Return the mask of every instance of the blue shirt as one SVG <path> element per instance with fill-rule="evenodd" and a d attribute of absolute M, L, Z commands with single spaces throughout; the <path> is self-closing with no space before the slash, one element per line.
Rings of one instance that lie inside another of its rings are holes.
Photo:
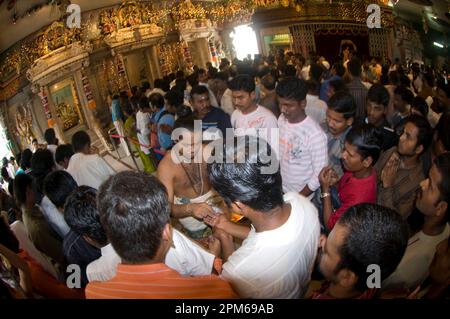
<path fill-rule="evenodd" d="M 339 80 L 340 78 L 340 77 L 336 75 L 323 82 L 320 89 L 320 93 L 319 98 L 324 101 L 328 103 L 329 98 L 328 100 L 327 92 L 330 85 L 330 82 L 335 80 Z"/>
<path fill-rule="evenodd" d="M 63 245 L 64 255 L 69 265 L 72 264 L 76 264 L 80 267 L 81 271 L 81 283 L 83 287 L 87 285 L 88 281 L 86 273 L 86 268 L 88 264 L 97 259 L 101 257 L 101 250 L 93 246 L 86 242 L 82 235 L 80 235 L 71 230 L 65 237 L 63 241 Z"/>
<path fill-rule="evenodd" d="M 171 134 L 163 133 L 159 127 L 163 124 L 168 125 L 173 128 L 175 123 L 175 119 L 173 114 L 169 113 L 167 113 L 161 117 L 161 116 L 164 111 L 168 112 L 167 111 L 164 106 L 160 111 L 159 111 L 155 114 L 154 119 L 155 123 L 157 123 L 158 127 L 157 129 L 158 139 L 160 146 L 165 149 L 169 149 L 173 144 L 173 142 L 171 138 Z"/>
<path fill-rule="evenodd" d="M 225 138 L 226 130 L 228 128 L 232 128 L 231 122 L 230 120 L 230 116 L 221 109 L 216 107 L 211 107 L 211 110 L 206 114 L 202 120 L 202 129 L 203 131 L 207 130 L 211 131 L 214 129 L 218 129 L 222 132 L 222 137 Z"/>
<path fill-rule="evenodd" d="M 120 106 L 120 101 L 116 99 L 112 101 L 112 118 L 113 122 L 122 120 L 122 118 Z"/>

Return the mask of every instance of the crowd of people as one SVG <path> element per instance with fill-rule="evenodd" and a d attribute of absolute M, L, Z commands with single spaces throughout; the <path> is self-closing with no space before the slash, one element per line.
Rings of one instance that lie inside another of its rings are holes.
<path fill-rule="evenodd" d="M 125 153 L 141 157 L 145 172 L 127 171 L 117 172 L 93 149 L 88 132 L 80 131 L 73 135 L 71 144 L 60 146 L 52 128 L 45 132 L 46 145 L 24 150 L 17 158 L 20 165 L 14 172 L 14 159 L 3 161 L 2 175 L 5 185 L 1 193 L 0 244 L 28 263 L 34 294 L 52 298 L 308 298 L 318 299 L 447 298 L 450 279 L 450 132 L 450 85 L 446 77 L 431 68 L 416 64 L 404 65 L 374 58 L 363 62 L 356 56 L 330 65 L 324 58 L 313 55 L 307 61 L 302 55 L 289 53 L 231 63 L 223 58 L 218 71 L 211 63 L 187 76 L 182 70 L 141 86 L 112 96 L 110 101 L 112 120 Z M 66 271 L 68 265 L 79 265 L 81 275 L 79 288 L 70 288 L 65 284 L 71 274 Z M 374 264 L 379 271 L 374 284 L 370 284 Z"/>

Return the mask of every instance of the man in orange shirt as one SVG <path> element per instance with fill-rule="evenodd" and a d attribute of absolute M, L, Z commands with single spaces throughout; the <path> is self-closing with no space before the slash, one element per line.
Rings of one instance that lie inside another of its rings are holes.
<path fill-rule="evenodd" d="M 128 171 L 120 173 L 109 178 L 99 189 L 97 202 L 100 220 L 113 247 L 121 258 L 122 263 L 118 265 L 116 276 L 108 281 L 102 282 L 91 282 L 86 289 L 86 295 L 88 299 L 106 298 L 121 299 L 125 298 L 140 299 L 148 298 L 159 299 L 197 299 L 201 298 L 224 299 L 237 297 L 228 283 L 213 275 L 197 277 L 183 277 L 163 263 L 169 248 L 173 245 L 172 236 L 172 228 L 170 224 L 170 207 L 165 187 L 155 178 L 147 174 Z"/>

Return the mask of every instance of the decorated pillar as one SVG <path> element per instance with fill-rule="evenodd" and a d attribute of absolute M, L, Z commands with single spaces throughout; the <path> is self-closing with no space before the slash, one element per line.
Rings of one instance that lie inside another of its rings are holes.
<path fill-rule="evenodd" d="M 51 98 L 50 100 L 49 95 L 49 94 L 47 86 L 41 86 L 38 94 L 41 100 L 46 118 L 47 120 L 47 124 L 49 128 L 53 128 L 55 130 L 56 136 L 60 142 L 61 143 L 65 143 L 65 140 L 63 132 L 54 117 L 50 109 Z"/>
<path fill-rule="evenodd" d="M 200 67 L 204 68 L 206 64 L 206 63 L 211 61 L 211 57 L 209 45 L 207 38 L 199 38 L 201 39 L 197 39 L 195 43 L 196 43 L 198 51 L 200 55 L 200 59 L 201 63 L 200 62 Z"/>
<path fill-rule="evenodd" d="M 211 56 L 211 61 L 214 67 L 218 67 L 220 63 L 219 57 L 216 46 L 215 47 L 214 39 L 212 36 L 208 41 L 210 54 Z"/>
<path fill-rule="evenodd" d="M 151 84 L 155 81 L 154 80 L 161 77 L 161 73 L 158 66 L 155 64 L 157 54 L 157 50 L 155 45 L 153 45 L 149 47 L 144 51 L 146 59 L 150 69 L 150 76 L 149 80 Z"/>
<path fill-rule="evenodd" d="M 87 70 L 83 68 L 79 71 L 79 76 L 81 80 L 83 94 L 82 95 L 85 101 L 87 106 L 86 111 L 86 115 L 88 118 L 88 122 L 91 128 L 96 134 L 106 149 L 112 150 L 112 146 L 108 142 L 108 137 L 106 133 L 101 128 L 97 114 L 97 105 L 93 93 L 89 79 Z"/>
<path fill-rule="evenodd" d="M 187 41 L 183 40 L 181 43 L 182 56 L 183 56 L 184 61 L 185 65 L 184 66 L 186 71 L 188 72 L 192 72 L 193 68 L 193 61 L 191 53 Z"/>
<path fill-rule="evenodd" d="M 126 72 L 125 66 L 122 54 L 121 53 L 117 53 L 115 58 L 116 60 L 117 71 L 119 78 L 119 87 L 121 91 L 125 91 L 130 92 L 131 90 L 130 86 Z"/>

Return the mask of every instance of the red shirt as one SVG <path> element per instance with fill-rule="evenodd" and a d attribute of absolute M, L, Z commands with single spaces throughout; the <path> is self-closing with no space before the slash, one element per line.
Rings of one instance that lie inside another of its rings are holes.
<path fill-rule="evenodd" d="M 326 281 L 322 284 L 322 285 L 320 289 L 312 293 L 311 299 L 337 299 L 327 294 L 328 289 L 330 285 L 330 282 Z M 361 295 L 351 299 L 373 299 L 377 292 L 377 288 L 372 288 L 374 289 L 368 289 L 361 294 Z"/>
<path fill-rule="evenodd" d="M 345 212 L 349 208 L 355 205 L 363 203 L 376 203 L 377 199 L 377 177 L 376 172 L 373 168 L 370 176 L 361 179 L 355 178 L 351 172 L 345 172 L 338 184 L 338 191 L 341 205 L 330 217 L 328 221 L 328 229 L 331 231 L 338 220 Z"/>

